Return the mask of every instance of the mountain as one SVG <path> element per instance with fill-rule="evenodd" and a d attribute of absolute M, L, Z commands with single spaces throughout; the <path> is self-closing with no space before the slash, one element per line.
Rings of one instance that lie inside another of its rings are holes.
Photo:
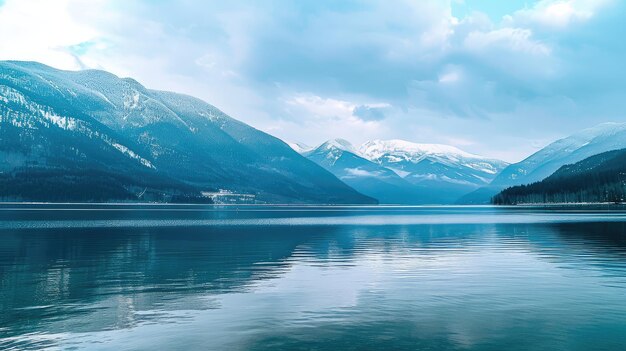
<path fill-rule="evenodd" d="M 373 199 L 359 193 L 339 180 L 330 173 L 297 153 L 281 140 L 253 128 L 228 116 L 213 106 L 193 97 L 170 92 L 149 90 L 134 80 L 98 70 L 62 71 L 34 62 L 2 61 L 0 65 L 0 198 L 8 200 L 77 201 L 145 200 L 163 201 L 176 197 L 199 197 L 201 193 L 219 191 L 254 197 L 259 201 L 275 203 L 376 203 Z"/>
<path fill-rule="evenodd" d="M 540 182 L 508 188 L 496 195 L 492 201 L 496 204 L 543 203 L 570 203 L 593 202 L 623 202 L 626 197 L 626 149 L 605 152 L 588 158 L 573 164 L 562 166 L 556 172 Z"/>
<path fill-rule="evenodd" d="M 341 139 L 327 141 L 313 150 L 303 153 L 306 157 L 328 170 L 344 182 L 363 194 L 372 197 L 385 204 L 417 204 L 424 203 L 425 199 L 422 192 L 416 187 L 399 176 L 395 172 L 360 156 L 355 148 L 348 141 Z"/>
<path fill-rule="evenodd" d="M 447 204 L 453 203 L 460 197 L 490 183 L 498 173 L 508 165 L 506 162 L 471 154 L 452 146 L 436 144 L 419 144 L 401 140 L 375 140 L 364 143 L 359 149 L 360 154 L 365 158 L 379 165 L 392 170 L 406 181 L 419 188 L 425 201 L 431 203 Z"/>
<path fill-rule="evenodd" d="M 605 123 L 581 131 L 568 137 L 559 140 L 547 146 L 519 163 L 512 164 L 506 168 L 494 179 L 490 185 L 464 197 L 459 202 L 464 203 L 488 203 L 491 197 L 504 189 L 515 185 L 528 184 L 540 181 L 549 176 L 562 166 L 580 161 L 588 157 L 604 152 L 618 149 L 626 148 L 626 123 Z"/>
<path fill-rule="evenodd" d="M 377 199 L 382 203 L 413 204 L 451 204 L 461 196 L 489 183 L 501 169 L 507 165 L 505 162 L 486 158 L 468 153 L 452 146 L 433 144 L 418 144 L 400 140 L 377 140 L 366 142 L 357 149 L 346 140 L 337 139 L 326 142 L 311 151 L 301 153 L 314 161 L 360 192 Z M 294 149 L 299 150 L 302 146 L 294 145 Z"/>
<path fill-rule="evenodd" d="M 314 147 L 309 146 L 303 143 L 297 142 L 286 142 L 292 149 L 300 154 L 310 151 L 314 149 Z"/>

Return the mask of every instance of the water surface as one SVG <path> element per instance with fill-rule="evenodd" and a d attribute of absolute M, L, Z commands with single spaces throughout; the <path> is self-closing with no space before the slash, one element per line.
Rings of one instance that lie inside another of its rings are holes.
<path fill-rule="evenodd" d="M 626 348 L 626 212 L 602 209 L 456 207 L 323 207 L 64 205 L 4 204 L 0 208 L 0 350 L 381 350 L 617 350 Z"/>

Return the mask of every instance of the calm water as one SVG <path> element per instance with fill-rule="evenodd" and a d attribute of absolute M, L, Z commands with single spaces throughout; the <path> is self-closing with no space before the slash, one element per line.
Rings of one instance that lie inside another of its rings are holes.
<path fill-rule="evenodd" d="M 0 350 L 402 350 L 620 350 L 626 349 L 626 212 L 599 210 L 576 211 L 500 208 L 372 208 L 148 206 L 7 205 L 0 206 Z"/>

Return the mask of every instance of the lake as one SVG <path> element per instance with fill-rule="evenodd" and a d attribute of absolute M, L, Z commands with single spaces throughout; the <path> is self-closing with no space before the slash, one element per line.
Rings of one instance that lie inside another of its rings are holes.
<path fill-rule="evenodd" d="M 626 348 L 626 212 L 609 208 L 451 207 L 375 207 L 132 205 L 71 205 L 0 204 L 0 350 L 480 350 L 617 350 Z"/>

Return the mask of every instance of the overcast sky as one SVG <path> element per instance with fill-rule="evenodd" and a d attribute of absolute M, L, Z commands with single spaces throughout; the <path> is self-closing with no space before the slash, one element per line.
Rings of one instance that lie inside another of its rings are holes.
<path fill-rule="evenodd" d="M 547 0 L 543 1 L 499 0 L 398 0 L 390 1 L 272 0 L 254 1 L 158 0 L 114 1 L 92 0 L 0 0 L 0 59 L 35 60 L 63 69 L 99 68 L 136 79 L 150 88 L 183 92 L 203 99 L 239 119 L 280 138 L 315 145 L 327 139 L 342 137 L 356 144 L 375 138 L 398 138 L 417 142 L 450 144 L 471 152 L 515 162 L 558 138 L 605 121 L 626 121 L 626 0 Z"/>

